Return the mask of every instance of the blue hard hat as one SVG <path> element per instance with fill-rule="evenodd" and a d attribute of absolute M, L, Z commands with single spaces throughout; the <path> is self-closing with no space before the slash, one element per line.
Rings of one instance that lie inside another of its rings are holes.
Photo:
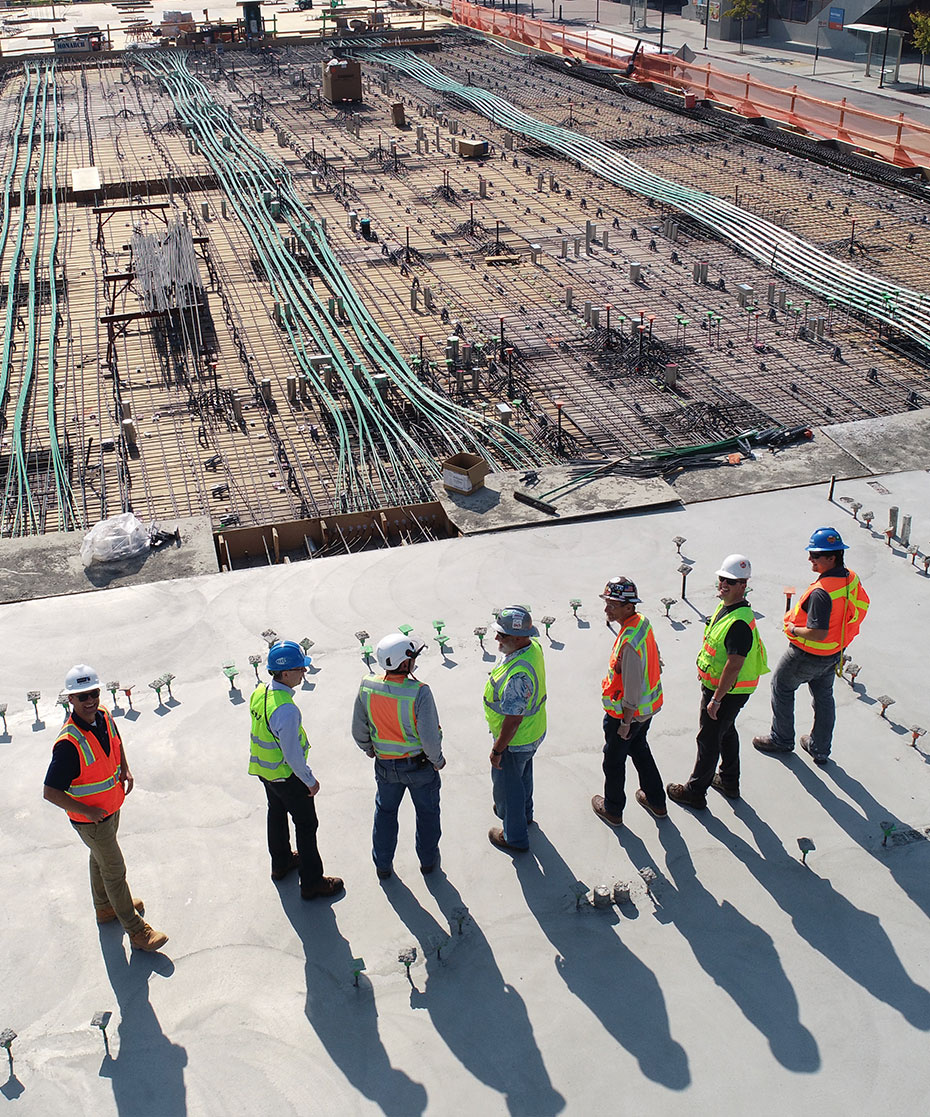
<path fill-rule="evenodd" d="M 845 550 L 849 547 L 844 543 L 838 531 L 831 527 L 822 527 L 814 531 L 806 548 L 809 551 L 828 552 Z"/>
<path fill-rule="evenodd" d="M 283 671 L 308 667 L 312 664 L 311 658 L 305 655 L 299 644 L 293 641 L 278 641 L 269 648 L 266 668 L 271 674 Z"/>

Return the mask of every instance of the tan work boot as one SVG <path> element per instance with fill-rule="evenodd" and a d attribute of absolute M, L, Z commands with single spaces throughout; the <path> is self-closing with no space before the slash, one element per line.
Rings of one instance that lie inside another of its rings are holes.
<path fill-rule="evenodd" d="M 112 906 L 106 906 L 96 910 L 96 920 L 98 924 L 105 924 L 114 921 L 117 917 L 115 910 Z M 133 897 L 132 902 L 133 908 L 140 914 L 144 914 L 144 900 Z"/>
<path fill-rule="evenodd" d="M 153 952 L 160 950 L 168 940 L 168 936 L 164 933 L 155 931 L 150 925 L 144 922 L 142 930 L 130 936 L 130 941 L 132 946 L 141 950 Z"/>

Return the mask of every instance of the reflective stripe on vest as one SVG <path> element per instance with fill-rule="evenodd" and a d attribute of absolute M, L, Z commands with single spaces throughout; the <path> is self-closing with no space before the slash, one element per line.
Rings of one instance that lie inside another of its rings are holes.
<path fill-rule="evenodd" d="M 490 673 L 484 694 L 484 706 L 486 719 L 491 733 L 496 740 L 500 733 L 505 714 L 501 707 L 502 697 L 510 678 L 517 673 L 522 673 L 530 679 L 532 691 L 527 709 L 508 747 L 534 744 L 544 737 L 547 727 L 546 702 L 547 697 L 545 668 L 542 649 L 538 639 L 532 638 L 530 644 L 511 657 L 496 665 Z"/>
<path fill-rule="evenodd" d="M 644 664 L 644 691 L 640 705 L 634 710 L 634 716 L 641 719 L 653 716 L 661 708 L 663 700 L 658 649 L 651 624 L 639 613 L 635 613 L 623 623 L 614 644 L 609 662 L 608 673 L 602 681 L 602 700 L 605 711 L 616 718 L 623 718 L 623 688 L 620 661 L 624 645 L 630 644 Z"/>
<path fill-rule="evenodd" d="M 279 742 L 270 729 L 270 718 L 279 705 L 293 702 L 293 696 L 287 691 L 273 688 L 265 683 L 256 689 L 250 699 L 250 710 L 252 718 L 251 733 L 251 752 L 248 773 L 267 780 L 284 780 L 294 773 L 285 760 Z M 299 730 L 299 741 L 306 760 L 310 745 L 302 724 Z"/>
<path fill-rule="evenodd" d="M 360 685 L 360 692 L 366 707 L 372 746 L 377 756 L 383 759 L 396 759 L 422 752 L 417 732 L 414 706 L 417 694 L 422 684 L 417 680 L 403 675 L 379 676 L 373 674 L 363 679 Z"/>
<path fill-rule="evenodd" d="M 784 622 L 786 636 L 790 643 L 814 655 L 833 656 L 844 650 L 856 636 L 870 604 L 870 600 L 856 574 L 849 570 L 846 577 L 825 575 L 810 585 L 791 611 L 785 615 Z M 793 624 L 807 627 L 807 614 L 802 608 L 814 590 L 819 588 L 827 591 L 833 603 L 827 635 L 825 641 L 815 641 L 790 634 L 789 626 Z M 837 608 L 837 602 L 843 603 Z"/>
<path fill-rule="evenodd" d="M 68 789 L 68 794 L 81 801 L 82 805 L 101 807 L 108 817 L 118 811 L 126 797 L 120 778 L 121 772 L 121 750 L 118 733 L 107 710 L 100 708 L 110 745 L 110 756 L 105 753 L 101 744 L 92 732 L 85 733 L 70 714 L 58 735 L 56 743 L 67 740 L 76 746 L 80 768 L 79 774 Z M 69 817 L 76 822 L 91 822 L 89 818 L 79 811 L 67 810 Z"/>
<path fill-rule="evenodd" d="M 751 628 L 753 640 L 752 647 L 746 656 L 734 684 L 727 693 L 748 694 L 755 690 L 761 675 L 768 673 L 767 656 L 751 609 L 748 605 L 739 607 L 721 616 L 726 607 L 722 602 L 704 629 L 703 646 L 697 658 L 698 674 L 703 686 L 714 689 L 718 686 L 727 657 L 725 642 L 728 631 L 734 622 L 741 619 Z"/>

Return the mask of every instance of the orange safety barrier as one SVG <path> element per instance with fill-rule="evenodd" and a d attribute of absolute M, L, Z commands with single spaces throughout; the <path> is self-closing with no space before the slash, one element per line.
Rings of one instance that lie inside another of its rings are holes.
<path fill-rule="evenodd" d="M 799 91 L 797 87 L 783 88 L 764 83 L 748 74 L 736 75 L 707 64 L 687 63 L 674 56 L 658 54 L 650 43 L 637 55 L 634 76 L 638 81 L 651 82 L 717 103 L 750 118 L 763 117 L 824 139 L 839 141 L 901 167 L 930 169 L 930 127 L 903 116 L 887 117 L 848 104 L 846 98 L 836 103 Z M 632 47 L 627 48 L 628 38 L 592 29 L 556 25 L 472 4 L 464 0 L 451 0 L 452 17 L 455 23 L 535 48 L 540 51 L 584 60 L 598 65 L 624 68 L 629 65 Z"/>

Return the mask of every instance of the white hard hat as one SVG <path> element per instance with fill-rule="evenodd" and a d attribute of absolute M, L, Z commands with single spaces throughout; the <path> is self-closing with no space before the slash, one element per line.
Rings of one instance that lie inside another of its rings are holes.
<path fill-rule="evenodd" d="M 739 554 L 731 554 L 724 559 L 720 567 L 716 572 L 716 576 L 731 580 L 748 580 L 751 576 L 751 564 L 746 556 Z"/>
<path fill-rule="evenodd" d="M 68 672 L 65 679 L 64 693 L 68 695 L 82 693 L 100 688 L 100 680 L 96 671 L 91 667 L 85 664 L 79 664 L 72 667 Z"/>
<path fill-rule="evenodd" d="M 396 631 L 387 635 L 379 642 L 376 648 L 376 657 L 381 668 L 386 671 L 395 670 L 407 659 L 416 657 L 423 649 L 424 645 L 419 645 L 410 637 Z"/>

